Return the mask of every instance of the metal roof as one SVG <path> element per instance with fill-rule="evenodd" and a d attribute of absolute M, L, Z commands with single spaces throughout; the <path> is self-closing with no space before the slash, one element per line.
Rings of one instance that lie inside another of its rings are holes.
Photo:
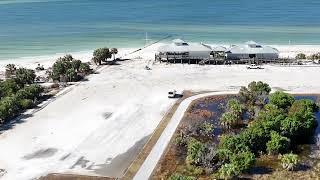
<path fill-rule="evenodd" d="M 197 43 L 188 43 L 182 40 L 177 39 L 179 40 L 175 40 L 170 44 L 164 45 L 159 47 L 158 50 L 160 52 L 183 52 L 200 51 L 206 51 L 211 52 L 211 47 L 203 44 Z"/>
<path fill-rule="evenodd" d="M 234 54 L 279 54 L 279 51 L 276 49 L 272 47 L 268 46 L 264 46 L 257 43 L 253 41 L 249 41 L 242 45 L 236 45 L 232 47 L 229 49 L 227 50 Z"/>
<path fill-rule="evenodd" d="M 181 44 L 186 42 L 180 39 L 174 39 L 172 42 L 176 44 Z"/>
<path fill-rule="evenodd" d="M 222 46 L 218 46 L 211 49 L 216 52 L 224 52 L 228 49 Z"/>

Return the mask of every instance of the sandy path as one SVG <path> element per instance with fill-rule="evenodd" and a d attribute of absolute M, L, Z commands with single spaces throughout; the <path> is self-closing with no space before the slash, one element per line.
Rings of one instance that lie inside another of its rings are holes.
<path fill-rule="evenodd" d="M 238 92 L 234 91 L 229 91 L 231 92 L 215 92 L 202 94 L 190 97 L 184 100 L 180 105 L 170 121 L 166 128 L 163 132 L 155 145 L 137 173 L 134 177 L 133 179 L 136 180 L 149 179 L 153 171 L 164 152 L 168 145 L 175 131 L 183 117 L 186 111 L 192 102 L 193 101 L 200 98 L 208 96 L 218 95 L 225 94 L 235 94 Z"/>

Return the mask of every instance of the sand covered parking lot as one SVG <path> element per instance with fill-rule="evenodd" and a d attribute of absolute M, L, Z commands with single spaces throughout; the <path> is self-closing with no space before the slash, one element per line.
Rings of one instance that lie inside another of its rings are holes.
<path fill-rule="evenodd" d="M 151 71 L 144 70 L 147 60 L 141 60 L 119 62 L 121 65 L 103 67 L 100 72 L 89 77 L 89 81 L 83 82 L 64 95 L 58 98 L 43 109 L 22 120 L 11 129 L 4 131 L 0 136 L 0 145 L 1 149 L 0 160 L 0 168 L 7 172 L 2 179 L 30 179 L 44 175 L 51 172 L 120 177 L 150 136 L 166 112 L 175 101 L 167 98 L 167 92 L 172 89 L 202 91 L 234 91 L 254 80 L 261 80 L 269 83 L 272 87 L 295 92 L 314 93 L 320 93 L 319 67 L 286 67 L 266 65 L 263 70 L 247 70 L 244 65 L 221 66 L 205 66 L 181 64 L 172 65 L 160 64 L 153 65 Z"/>

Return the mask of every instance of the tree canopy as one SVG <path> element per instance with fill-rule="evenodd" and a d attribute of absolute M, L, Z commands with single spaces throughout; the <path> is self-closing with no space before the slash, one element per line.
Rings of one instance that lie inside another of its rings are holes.
<path fill-rule="evenodd" d="M 306 59 L 307 58 L 305 54 L 301 53 L 300 53 L 296 55 L 296 59 Z"/>
<path fill-rule="evenodd" d="M 90 66 L 86 63 L 82 63 L 81 60 L 77 60 L 75 59 L 70 55 L 65 55 L 67 56 L 61 57 L 54 63 L 52 67 L 51 78 L 56 81 L 58 81 L 75 82 L 79 80 L 91 72 Z"/>
<path fill-rule="evenodd" d="M 30 84 L 34 83 L 36 77 L 35 72 L 34 70 L 22 68 L 18 68 L 20 69 L 17 69 L 15 74 L 15 78 L 18 84 L 22 85 L 22 86 L 26 84 Z"/>
<path fill-rule="evenodd" d="M 107 59 L 112 57 L 112 52 L 108 49 L 110 48 L 98 48 L 100 49 L 96 49 L 93 53 L 93 60 L 97 65 L 101 65 L 101 63 L 107 61 Z"/>
<path fill-rule="evenodd" d="M 267 143 L 267 150 L 269 154 L 280 154 L 284 153 L 288 151 L 290 145 L 290 141 L 289 138 L 282 136 L 278 133 L 273 131 L 272 133 L 271 131 L 271 138 Z"/>
<path fill-rule="evenodd" d="M 295 101 L 293 96 L 290 95 L 286 93 L 279 91 L 276 92 L 270 95 L 269 100 L 270 100 L 270 104 L 272 104 L 276 106 L 281 109 L 287 110 L 293 103 Z"/>
<path fill-rule="evenodd" d="M 294 169 L 297 165 L 299 161 L 299 159 L 298 155 L 291 153 L 288 154 L 280 155 L 279 158 L 281 160 L 282 166 L 284 169 L 289 170 L 294 170 Z"/>
<path fill-rule="evenodd" d="M 6 75 L 7 79 L 1 82 L 0 83 L 0 124 L 8 120 L 9 120 L 17 115 L 22 111 L 29 108 L 33 107 L 41 96 L 44 90 L 40 85 L 34 84 L 35 78 L 36 76 L 34 70 L 23 68 L 16 68 L 14 64 L 10 64 L 6 66 Z"/>

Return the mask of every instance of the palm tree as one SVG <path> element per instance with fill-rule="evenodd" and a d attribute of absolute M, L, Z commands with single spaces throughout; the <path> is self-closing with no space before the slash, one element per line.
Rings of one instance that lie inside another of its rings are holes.
<path fill-rule="evenodd" d="M 228 109 L 235 114 L 238 118 L 239 119 L 240 119 L 243 112 L 244 107 L 243 106 L 239 101 L 235 99 L 232 99 L 228 101 Z"/>
<path fill-rule="evenodd" d="M 112 48 L 110 51 L 112 54 L 114 58 L 114 61 L 116 59 L 115 56 L 118 52 L 119 51 L 115 48 Z"/>
<path fill-rule="evenodd" d="M 235 114 L 231 112 L 227 112 L 223 114 L 220 120 L 221 124 L 228 129 L 230 129 L 232 127 L 236 126 L 238 124 L 238 120 L 239 120 L 236 114 Z"/>
<path fill-rule="evenodd" d="M 7 65 L 6 66 L 5 73 L 5 77 L 8 78 L 9 78 L 14 75 L 15 75 L 16 69 L 17 71 L 15 64 L 9 64 Z"/>

